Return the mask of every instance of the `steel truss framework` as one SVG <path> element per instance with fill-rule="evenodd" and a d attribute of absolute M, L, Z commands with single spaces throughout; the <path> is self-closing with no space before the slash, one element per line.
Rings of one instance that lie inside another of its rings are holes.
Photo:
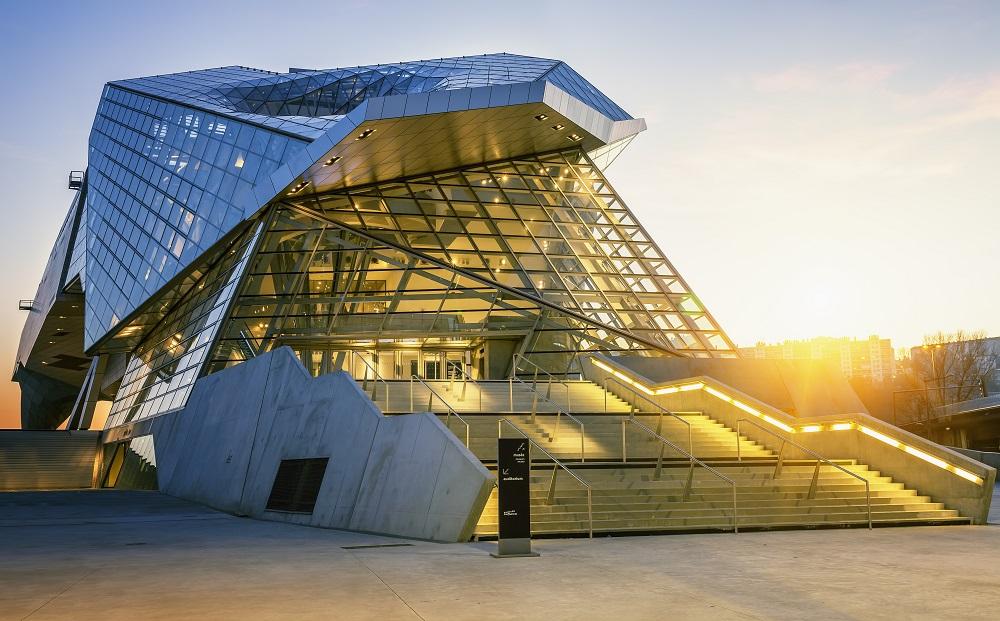
<path fill-rule="evenodd" d="M 283 345 L 291 345 L 314 374 L 337 368 L 345 351 L 479 351 L 503 343 L 502 352 L 520 352 L 554 373 L 571 372 L 579 352 L 592 351 L 646 355 L 735 356 L 733 345 L 586 154 L 577 148 L 318 195 L 289 197 L 275 203 L 261 216 L 260 235 L 243 234 L 213 265 L 203 268 L 201 279 L 136 350 L 112 413 L 114 425 L 182 406 L 195 379 Z M 381 369 L 385 376 L 409 376 L 396 360 Z"/>
<path fill-rule="evenodd" d="M 459 347 L 493 338 L 517 338 L 521 349 L 538 357 L 564 357 L 590 349 L 699 356 L 732 356 L 734 347 L 585 153 L 571 150 L 289 200 L 281 207 L 250 269 L 247 281 L 213 360 L 213 370 L 281 344 L 304 345 L 324 343 L 357 349 L 405 347 Z M 565 362 L 552 360 L 553 368 L 565 368 Z"/>

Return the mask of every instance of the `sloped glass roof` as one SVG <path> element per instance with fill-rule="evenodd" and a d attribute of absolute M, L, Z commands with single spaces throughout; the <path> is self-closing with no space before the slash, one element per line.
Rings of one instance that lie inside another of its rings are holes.
<path fill-rule="evenodd" d="M 244 67 L 226 67 L 118 81 L 115 85 L 195 106 L 308 138 L 315 138 L 367 98 L 529 82 L 547 80 L 616 121 L 629 120 L 633 118 L 563 61 L 502 53 L 321 70 L 292 68 L 288 73 L 276 73 Z"/>

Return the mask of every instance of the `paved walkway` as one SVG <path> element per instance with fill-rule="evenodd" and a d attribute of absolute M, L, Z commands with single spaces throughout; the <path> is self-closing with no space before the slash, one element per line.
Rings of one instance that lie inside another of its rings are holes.
<path fill-rule="evenodd" d="M 495 560 L 488 555 L 496 544 L 436 544 L 263 522 L 230 516 L 150 492 L 0 493 L 0 619 L 379 619 L 523 619 L 566 620 L 605 619 L 775 619 L 804 620 L 997 619 L 1000 601 L 1000 527 L 932 527 L 639 537 L 537 541 L 538 558 Z"/>

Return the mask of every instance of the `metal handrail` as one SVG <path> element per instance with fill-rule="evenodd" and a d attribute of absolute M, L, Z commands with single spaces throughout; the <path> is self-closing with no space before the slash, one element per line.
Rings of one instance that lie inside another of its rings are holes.
<path fill-rule="evenodd" d="M 475 379 L 471 377 L 465 369 L 464 363 L 458 367 L 462 377 L 462 390 L 458 400 L 464 401 L 466 396 L 466 391 L 469 381 L 477 388 L 478 394 L 478 411 L 482 413 L 482 388 Z M 446 372 L 449 376 L 449 385 L 448 390 L 454 394 L 454 376 L 451 375 L 446 363 Z"/>
<path fill-rule="evenodd" d="M 632 415 L 622 418 L 623 432 L 623 451 L 624 447 L 625 427 L 628 422 L 638 426 L 644 431 L 668 446 L 688 457 L 690 462 L 689 472 L 683 495 L 683 501 L 688 501 L 693 485 L 694 466 L 699 465 L 717 477 L 730 484 L 732 489 L 732 495 L 733 529 L 734 533 L 738 533 L 737 510 L 737 486 L 735 481 L 731 479 L 664 437 L 654 431 L 641 422 Z M 661 460 L 658 464 L 657 477 L 662 466 L 662 448 L 661 450 Z M 623 452 L 623 462 L 625 462 L 625 457 Z"/>
<path fill-rule="evenodd" d="M 682 417 L 649 398 L 640 394 L 634 387 L 628 386 L 623 380 L 610 376 L 605 378 L 604 383 L 605 413 L 608 413 L 608 407 L 607 400 L 609 392 L 607 383 L 612 382 L 616 383 L 626 390 L 631 390 L 634 396 L 652 405 L 659 410 L 658 425 L 657 423 L 656 433 L 661 435 L 662 429 L 663 414 L 667 414 L 678 420 L 687 426 L 687 432 L 689 444 L 689 453 L 693 455 L 693 434 L 691 422 L 686 420 Z M 634 415 L 636 411 L 636 404 L 630 401 L 631 409 L 630 415 Z"/>
<path fill-rule="evenodd" d="M 446 421 L 446 426 L 450 431 L 450 418 L 453 416 L 465 425 L 465 443 L 467 447 L 470 445 L 470 425 L 449 405 L 447 401 L 440 396 L 435 390 L 420 377 L 416 375 L 411 375 L 410 382 L 410 407 L 411 411 L 415 411 L 413 397 L 413 385 L 414 379 L 429 390 L 427 411 L 433 412 L 432 406 L 435 396 L 447 408 Z"/>
<path fill-rule="evenodd" d="M 371 398 L 373 402 L 377 402 L 377 392 L 378 382 L 381 381 L 384 387 L 387 411 L 390 407 L 389 388 L 389 383 L 381 376 L 376 368 L 363 356 L 361 352 L 354 350 L 349 350 L 352 361 L 355 357 L 362 362 L 366 369 L 362 382 L 362 390 L 367 393 L 367 383 L 369 380 L 368 370 L 372 372 L 373 388 L 371 394 Z"/>
<path fill-rule="evenodd" d="M 865 478 L 825 458 L 816 452 L 788 438 L 769 429 L 750 419 L 738 419 L 737 424 L 737 460 L 742 462 L 740 430 L 742 423 L 746 422 L 763 431 L 777 438 L 782 440 L 773 477 L 779 477 L 783 464 L 785 443 L 790 444 L 804 452 L 816 458 L 817 462 L 807 495 L 808 500 L 815 498 L 818 486 L 818 480 L 821 463 L 825 463 L 836 468 L 861 481 L 865 484 L 866 492 L 868 527 L 872 530 L 872 511 L 870 491 L 870 482 Z"/>
<path fill-rule="evenodd" d="M 549 398 L 538 394 L 527 382 L 516 377 L 512 377 L 508 379 L 512 386 L 515 380 L 526 386 L 536 394 L 533 400 L 533 405 L 531 415 L 532 424 L 536 422 L 537 398 L 541 397 L 556 407 L 556 422 L 555 429 L 552 435 L 551 441 L 557 441 L 560 427 L 561 417 L 566 416 L 574 422 L 580 427 L 580 458 L 581 462 L 585 462 L 585 425 L 581 420 L 559 407 L 559 404 L 553 401 Z M 513 414 L 513 403 L 511 398 L 511 411 Z M 510 394 L 514 392 L 511 389 Z"/>
<path fill-rule="evenodd" d="M 565 388 L 567 403 L 567 409 L 572 409 L 569 385 L 565 380 L 560 380 L 550 372 L 545 370 L 536 363 L 530 360 L 521 354 L 515 353 L 512 358 L 512 365 L 510 378 L 516 377 L 519 366 L 519 361 L 528 363 L 535 368 L 532 384 L 537 386 L 539 370 L 548 377 L 547 386 L 546 397 L 551 398 L 552 381 L 562 384 Z"/>
<path fill-rule="evenodd" d="M 562 468 L 579 483 L 586 488 L 587 492 L 588 516 L 589 525 L 588 532 L 588 537 L 593 538 L 592 485 L 568 468 L 565 464 L 543 448 L 522 430 L 508 419 L 503 417 L 498 420 L 498 438 L 502 437 L 503 428 L 504 422 L 513 429 L 530 443 L 547 456 L 554 464 L 547 497 L 547 504 L 551 504 L 554 500 L 558 468 Z M 529 476 L 530 478 L 531 461 L 529 458 Z"/>

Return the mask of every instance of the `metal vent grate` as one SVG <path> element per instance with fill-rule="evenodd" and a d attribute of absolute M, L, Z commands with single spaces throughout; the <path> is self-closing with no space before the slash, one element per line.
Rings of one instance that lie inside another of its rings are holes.
<path fill-rule="evenodd" d="M 281 460 L 266 507 L 268 510 L 299 513 L 312 513 L 319 493 L 329 458 Z"/>

